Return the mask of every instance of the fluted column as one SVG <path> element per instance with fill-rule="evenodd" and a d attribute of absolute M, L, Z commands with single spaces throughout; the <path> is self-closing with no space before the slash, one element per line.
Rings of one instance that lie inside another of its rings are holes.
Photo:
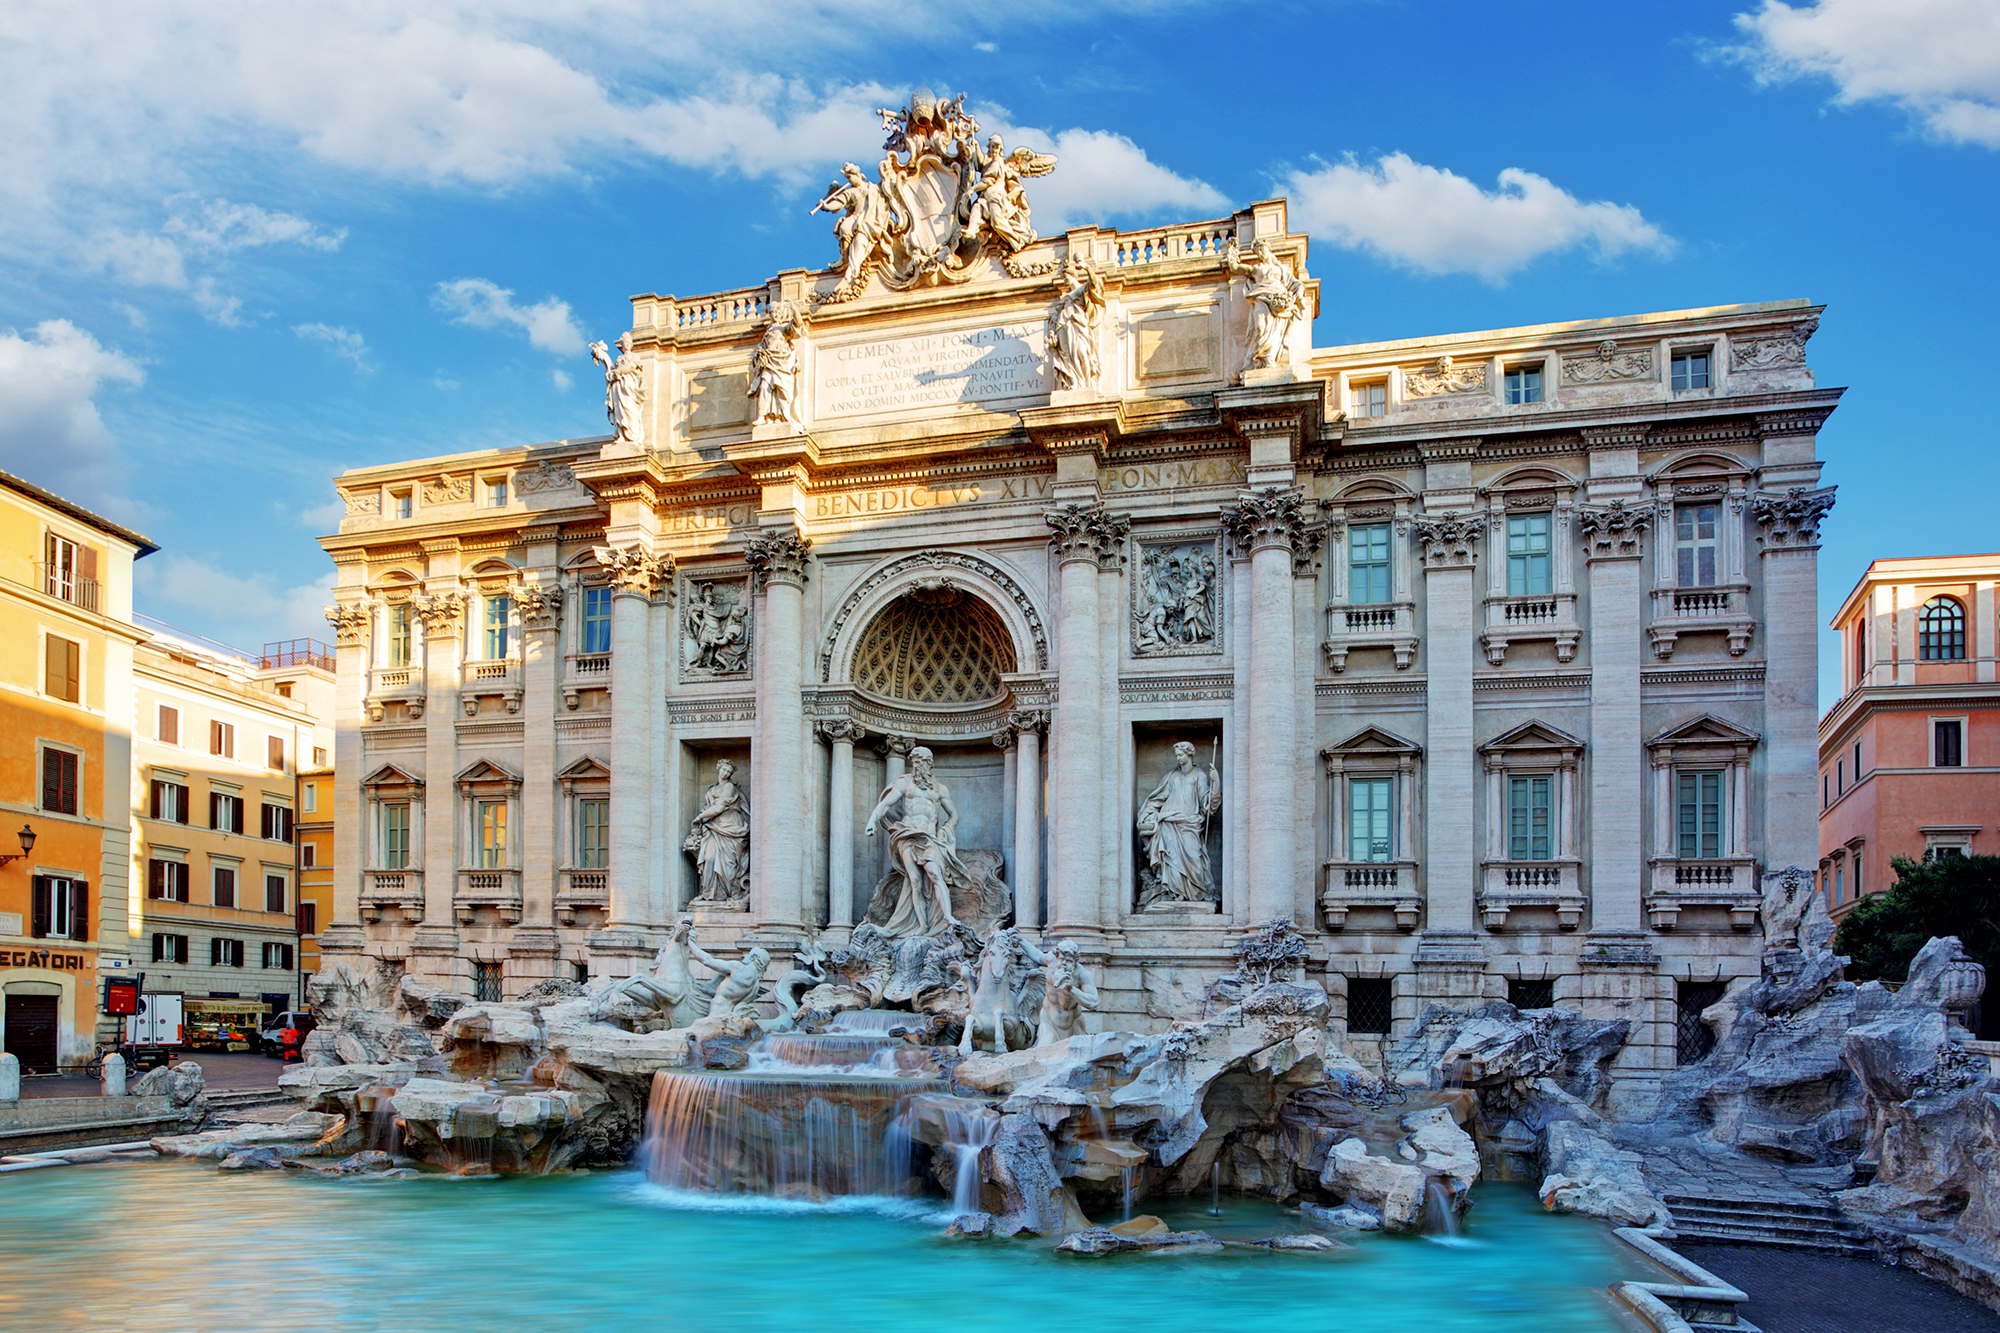
<path fill-rule="evenodd" d="M 1296 908 L 1298 728 L 1295 672 L 1294 555 L 1308 548 L 1306 501 L 1300 493 L 1285 487 L 1241 491 L 1235 503 L 1222 509 L 1222 521 L 1235 544 L 1251 551 L 1247 729 L 1249 742 L 1244 829 L 1248 843 L 1246 900 L 1252 924 L 1276 918 L 1293 919 Z"/>
<path fill-rule="evenodd" d="M 609 901 L 607 934 L 636 934 L 654 920 L 650 863 L 657 858 L 656 832 L 649 817 L 652 785 L 657 781 L 655 738 L 655 702 L 658 691 L 651 634 L 653 598 L 672 581 L 672 557 L 656 557 L 637 545 L 619 548 L 596 548 L 596 559 L 610 574 L 613 591 L 611 704 L 610 857 L 607 880 Z M 637 938 L 619 943 L 637 948 Z"/>
<path fill-rule="evenodd" d="M 1041 806 L 1042 782 L 1040 732 L 1048 725 L 1048 713 L 1037 710 L 1020 710 L 1009 714 L 1009 725 L 1014 729 L 1017 754 L 1015 766 L 1014 874 L 1015 926 L 1032 930 L 1041 926 Z"/>
<path fill-rule="evenodd" d="M 804 589 L 810 542 L 790 526 L 763 532 L 750 540 L 745 555 L 762 602 L 756 680 L 757 725 L 752 760 L 753 834 L 761 839 L 750 852 L 751 908 L 758 928 L 796 932 L 802 928 L 803 877 L 808 809 L 802 712 Z"/>
<path fill-rule="evenodd" d="M 1114 550 L 1129 530 L 1129 521 L 1108 515 L 1100 505 L 1067 504 L 1045 514 L 1059 567 L 1058 692 L 1053 718 L 1053 852 L 1050 888 L 1050 926 L 1059 933 L 1095 933 L 1101 926 L 1099 889 L 1102 863 L 1109 849 L 1101 846 L 1100 802 L 1108 798 L 1104 770 L 1111 757 L 1102 754 L 1102 705 L 1105 694 L 1100 647 L 1099 562 L 1107 547 Z"/>
<path fill-rule="evenodd" d="M 854 744 L 864 733 L 863 728 L 848 718 L 820 723 L 819 731 L 832 745 L 829 787 L 828 840 L 828 928 L 846 929 L 853 925 L 854 894 L 853 885 L 854 846 Z"/>

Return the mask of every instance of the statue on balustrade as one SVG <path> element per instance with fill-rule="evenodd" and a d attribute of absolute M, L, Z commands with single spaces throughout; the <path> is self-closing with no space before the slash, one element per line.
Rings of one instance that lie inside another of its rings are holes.
<path fill-rule="evenodd" d="M 1043 970 L 1044 992 L 1035 1047 L 1048 1046 L 1086 1032 L 1083 1015 L 1086 1009 L 1094 1010 L 1099 1006 L 1100 997 L 1094 982 L 1082 966 L 1077 946 L 1073 941 L 1065 940 L 1046 953 Z"/>
<path fill-rule="evenodd" d="M 1224 270 L 1247 278 L 1247 295 L 1251 302 L 1246 363 L 1248 370 L 1278 366 L 1285 355 L 1285 342 L 1294 321 L 1310 317 L 1307 286 L 1275 254 L 1268 240 L 1260 239 L 1254 245 L 1250 260 L 1245 260 L 1236 241 L 1232 237 L 1224 253 Z"/>
<path fill-rule="evenodd" d="M 776 422 L 798 425 L 797 394 L 801 355 L 798 345 L 807 328 L 806 316 L 794 302 L 783 301 L 773 309 L 766 330 L 752 356 L 749 394 L 756 401 L 752 420 L 757 423 Z"/>
<path fill-rule="evenodd" d="M 1136 822 L 1146 848 L 1146 865 L 1141 875 L 1141 908 L 1173 909 L 1189 903 L 1215 903 L 1221 900 L 1207 850 L 1208 820 L 1221 806 L 1220 780 L 1212 758 L 1206 772 L 1195 767 L 1195 745 L 1185 741 L 1174 744 L 1175 763 L 1144 801 Z"/>
<path fill-rule="evenodd" d="M 745 903 L 749 890 L 749 823 L 746 794 L 734 779 L 735 765 L 725 758 L 717 762 L 717 781 L 707 789 L 703 806 L 694 817 L 690 833 L 682 849 L 695 857 L 700 882 L 696 902 Z"/>
<path fill-rule="evenodd" d="M 1003 920 L 1011 898 L 1001 875 L 1001 861 L 997 852 L 958 852 L 956 831 L 959 815 L 947 785 L 933 774 L 933 752 L 920 745 L 910 750 L 910 770 L 888 786 L 865 824 L 864 835 L 873 838 L 878 821 L 888 830 L 892 868 L 875 890 L 866 918 L 892 938 L 935 937 L 963 928 L 977 935 Z"/>
<path fill-rule="evenodd" d="M 591 356 L 604 370 L 606 389 L 606 410 L 618 444 L 644 445 L 645 439 L 642 411 L 645 395 L 645 366 L 632 352 L 633 340 L 631 332 L 619 335 L 616 343 L 619 353 L 614 362 L 605 343 L 597 340 L 589 345 Z"/>
<path fill-rule="evenodd" d="M 693 975 L 693 918 L 683 914 L 674 925 L 666 945 L 658 951 L 653 970 L 614 982 L 592 1000 L 591 1016 L 594 1021 L 616 1023 L 640 1032 L 685 1028 L 708 1013 L 715 987 L 713 982 L 698 982 Z"/>

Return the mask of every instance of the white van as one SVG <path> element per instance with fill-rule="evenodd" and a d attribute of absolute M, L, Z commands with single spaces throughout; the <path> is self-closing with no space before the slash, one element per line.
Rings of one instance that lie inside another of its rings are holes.
<path fill-rule="evenodd" d="M 181 993 L 142 993 L 138 1002 L 138 1012 L 126 1018 L 125 1042 L 130 1063 L 135 1070 L 164 1064 L 185 1046 L 183 997 Z"/>

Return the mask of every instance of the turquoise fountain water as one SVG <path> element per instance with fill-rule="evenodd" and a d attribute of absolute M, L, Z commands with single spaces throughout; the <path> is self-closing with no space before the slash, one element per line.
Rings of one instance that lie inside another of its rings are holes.
<path fill-rule="evenodd" d="M 1461 1236 L 1450 1246 L 1415 1237 L 1360 1236 L 1353 1251 L 1324 1255 L 1229 1249 L 1215 1255 L 1084 1260 L 1055 1254 L 1049 1241 L 952 1242 L 941 1237 L 945 1200 L 846 1199 L 827 1206 L 673 1192 L 647 1183 L 638 1171 L 538 1178 L 327 1180 L 292 1173 L 222 1174 L 206 1163 L 80 1166 L 11 1176 L 0 1193 L 0 1327 L 145 1331 L 314 1329 L 398 1333 L 458 1328 L 549 1331 L 671 1328 L 676 1333 L 797 1333 L 814 1327 L 983 1333 L 1139 1328 L 1156 1333 L 1253 1327 L 1501 1333 L 1605 1333 L 1627 1327 L 1604 1294 L 1607 1282 L 1643 1273 L 1604 1229 L 1578 1218 L 1547 1216 L 1524 1187 L 1481 1185 Z M 1304 1229 L 1295 1211 L 1223 1196 L 1218 1218 L 1204 1196 L 1160 1210 L 1174 1226 L 1245 1238 Z"/>

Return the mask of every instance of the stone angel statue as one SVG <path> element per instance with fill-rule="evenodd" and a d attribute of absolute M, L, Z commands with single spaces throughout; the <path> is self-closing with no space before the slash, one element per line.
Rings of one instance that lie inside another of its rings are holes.
<path fill-rule="evenodd" d="M 619 353 L 614 362 L 604 341 L 593 341 L 589 346 L 592 359 L 604 369 L 606 388 L 606 411 L 619 444 L 643 445 L 645 441 L 642 411 L 645 395 L 643 364 L 632 354 L 632 336 L 629 331 L 619 335 L 616 344 Z"/>
<path fill-rule="evenodd" d="M 1057 158 L 1022 146 L 1007 154 L 1001 135 L 993 134 L 982 151 L 971 139 L 964 146 L 967 177 L 961 184 L 960 208 L 962 221 L 961 235 L 969 240 L 989 237 L 1003 254 L 1013 255 L 1037 240 L 1022 179 L 1047 174 L 1055 168 Z"/>

